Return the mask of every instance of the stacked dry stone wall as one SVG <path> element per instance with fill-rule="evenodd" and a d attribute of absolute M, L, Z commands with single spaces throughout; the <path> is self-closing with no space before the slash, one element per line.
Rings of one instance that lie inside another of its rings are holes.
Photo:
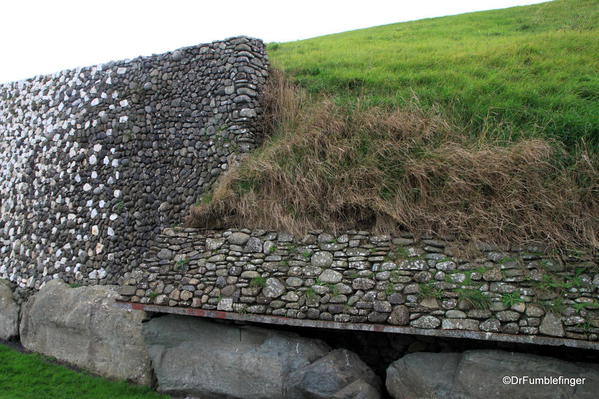
<path fill-rule="evenodd" d="M 176 307 L 186 307 L 341 322 L 386 324 L 426 329 L 462 330 L 534 336 L 548 336 L 597 341 L 599 332 L 599 273 L 597 257 L 580 253 L 554 255 L 537 246 L 502 248 L 479 244 L 477 254 L 461 258 L 459 243 L 434 239 L 416 239 L 411 236 L 392 237 L 360 231 L 352 231 L 337 235 L 316 232 L 300 238 L 277 232 L 241 230 L 211 231 L 192 229 L 165 229 L 138 270 L 125 275 L 121 293 L 127 301 Z"/>
<path fill-rule="evenodd" d="M 14 281 L 24 293 L 37 288 L 45 281 L 56 278 L 81 284 L 102 284 L 116 282 L 123 272 L 135 269 L 153 238 L 165 227 L 180 223 L 190 208 L 237 156 L 253 149 L 260 142 L 261 118 L 260 94 L 267 76 L 268 61 L 262 41 L 239 37 L 152 56 L 65 71 L 17 82 L 0 85 L 0 278 Z"/>

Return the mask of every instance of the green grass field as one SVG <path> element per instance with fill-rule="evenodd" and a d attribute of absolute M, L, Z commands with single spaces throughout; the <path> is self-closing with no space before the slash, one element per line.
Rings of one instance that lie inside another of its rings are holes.
<path fill-rule="evenodd" d="M 0 343 L 0 399 L 128 399 L 169 398 L 158 394 L 148 388 L 129 384 L 125 382 L 117 382 L 98 377 L 76 372 L 66 367 L 50 362 L 40 355 L 36 354 L 23 354 Z"/>
<path fill-rule="evenodd" d="M 571 148 L 582 139 L 595 148 L 599 146 L 599 2 L 595 0 L 558 0 L 543 4 L 459 15 L 375 27 L 287 43 L 271 43 L 268 48 L 272 63 L 313 93 L 329 93 L 342 103 L 352 102 L 361 97 L 365 103 L 394 106 L 419 101 L 424 108 L 440 107 L 448 118 L 475 136 L 489 130 L 495 137 L 509 141 L 521 137 L 557 138 Z"/>

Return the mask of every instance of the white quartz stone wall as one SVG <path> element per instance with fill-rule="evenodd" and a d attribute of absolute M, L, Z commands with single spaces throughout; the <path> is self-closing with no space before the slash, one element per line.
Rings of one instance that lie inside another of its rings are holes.
<path fill-rule="evenodd" d="M 45 281 L 55 278 L 86 284 L 116 282 L 122 273 L 137 266 L 139 257 L 162 227 L 180 223 L 190 207 L 228 165 L 232 157 L 251 150 L 259 141 L 261 108 L 259 94 L 266 79 L 268 63 L 262 41 L 239 37 L 223 41 L 181 49 L 170 53 L 60 72 L 0 86 L 0 277 L 13 281 L 22 289 L 37 289 Z"/>

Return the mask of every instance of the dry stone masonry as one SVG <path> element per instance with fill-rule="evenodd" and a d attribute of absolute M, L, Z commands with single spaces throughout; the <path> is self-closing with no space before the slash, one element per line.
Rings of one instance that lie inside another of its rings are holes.
<path fill-rule="evenodd" d="M 479 244 L 479 256 L 460 257 L 459 243 L 434 239 L 416 239 L 410 236 L 393 237 L 361 231 L 351 231 L 338 235 L 316 232 L 299 238 L 283 233 L 243 230 L 213 231 L 177 228 L 165 230 L 138 269 L 125 273 L 121 293 L 127 301 L 168 306 L 341 322 L 386 324 L 424 329 L 461 330 L 531 336 L 545 336 L 597 341 L 599 332 L 599 274 L 597 258 L 580 253 L 558 256 L 549 254 L 536 246 L 503 248 Z"/>
<path fill-rule="evenodd" d="M 192 204 L 205 193 L 219 174 L 227 169 L 237 154 L 247 153 L 260 142 L 260 96 L 267 74 L 268 62 L 262 41 L 243 37 L 180 49 L 169 53 L 71 70 L 0 85 L 0 279 L 9 279 L 17 284 L 20 291 L 38 289 L 46 281 L 57 278 L 82 284 L 104 284 L 116 282 L 124 271 L 136 269 L 140 258 L 153 238 L 162 228 L 181 222 Z"/>

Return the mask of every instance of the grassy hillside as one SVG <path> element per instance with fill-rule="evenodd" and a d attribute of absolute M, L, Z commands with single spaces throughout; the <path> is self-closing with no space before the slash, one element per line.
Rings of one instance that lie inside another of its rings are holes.
<path fill-rule="evenodd" d="M 537 5 L 452 16 L 381 26 L 288 43 L 270 44 L 268 48 L 272 62 L 311 92 L 329 92 L 342 102 L 351 102 L 361 95 L 369 104 L 402 105 L 416 97 L 424 107 L 440 106 L 450 118 L 462 125 L 467 125 L 471 134 L 480 134 L 481 128 L 491 129 L 502 138 L 513 135 L 555 137 L 571 146 L 583 138 L 599 147 L 599 2 L 595 0 L 559 0 Z"/>
<path fill-rule="evenodd" d="M 285 230 L 298 234 L 311 230 L 371 229 L 382 232 L 411 232 L 499 242 L 546 241 L 558 247 L 599 247 L 599 46 L 598 33 L 599 3 L 595 0 L 559 0 L 546 4 L 432 19 L 365 29 L 296 42 L 269 45 L 269 55 L 279 71 L 273 70 L 265 98 L 269 139 L 239 165 L 230 169 L 211 193 L 203 193 L 188 222 L 195 227 L 249 227 Z"/>

